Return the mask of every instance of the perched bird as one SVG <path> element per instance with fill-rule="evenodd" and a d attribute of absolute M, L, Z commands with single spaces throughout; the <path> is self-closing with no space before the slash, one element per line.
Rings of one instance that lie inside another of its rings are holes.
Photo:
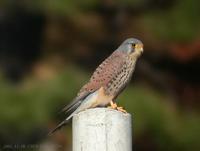
<path fill-rule="evenodd" d="M 132 76 L 133 72 L 135 68 L 136 61 L 143 51 L 143 45 L 141 41 L 137 39 L 133 38 L 129 38 L 122 43 L 112 54 L 99 65 L 91 77 L 88 83 L 83 86 L 80 90 L 77 96 L 68 106 L 64 107 L 62 111 L 67 113 L 70 112 L 71 114 L 53 130 L 49 133 L 52 133 L 66 124 L 68 120 L 74 116 L 74 114 L 87 109 L 92 108 L 99 106 L 107 106 L 110 104 L 110 108 L 116 109 L 123 112 L 127 112 L 121 107 L 118 107 L 115 101 L 117 97 L 125 88 L 129 82 Z"/>

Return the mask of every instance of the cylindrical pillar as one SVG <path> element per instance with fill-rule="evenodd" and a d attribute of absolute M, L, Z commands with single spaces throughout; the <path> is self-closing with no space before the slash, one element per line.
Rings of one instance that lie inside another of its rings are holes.
<path fill-rule="evenodd" d="M 122 113 L 122 112 L 111 109 L 105 108 L 95 108 L 93 109 L 89 109 L 85 111 L 81 112 L 77 114 L 73 117 L 73 151 L 132 151 L 132 128 L 131 115 L 127 113 Z"/>

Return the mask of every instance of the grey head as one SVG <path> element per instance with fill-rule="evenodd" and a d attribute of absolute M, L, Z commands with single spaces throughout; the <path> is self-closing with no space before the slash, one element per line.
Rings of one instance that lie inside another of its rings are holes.
<path fill-rule="evenodd" d="M 120 51 L 128 54 L 135 53 L 142 53 L 143 51 L 143 43 L 139 40 L 135 38 L 129 38 L 127 39 L 120 45 L 116 51 Z"/>

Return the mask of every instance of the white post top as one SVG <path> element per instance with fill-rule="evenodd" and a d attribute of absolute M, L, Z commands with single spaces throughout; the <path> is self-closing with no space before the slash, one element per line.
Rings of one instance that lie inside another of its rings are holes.
<path fill-rule="evenodd" d="M 122 112 L 107 108 L 96 108 L 92 109 L 89 109 L 85 111 L 81 112 L 77 114 L 73 117 L 73 151 L 132 151 L 132 138 L 131 115 L 127 113 L 122 113 Z"/>

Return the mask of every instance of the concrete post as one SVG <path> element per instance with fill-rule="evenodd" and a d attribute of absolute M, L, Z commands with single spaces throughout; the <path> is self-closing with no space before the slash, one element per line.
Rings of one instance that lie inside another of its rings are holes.
<path fill-rule="evenodd" d="M 112 109 L 104 108 L 96 108 L 92 109 L 89 109 L 85 111 L 81 112 L 77 114 L 73 117 L 73 151 L 132 151 L 132 136 L 131 115 L 127 113 L 127 114 Z"/>

